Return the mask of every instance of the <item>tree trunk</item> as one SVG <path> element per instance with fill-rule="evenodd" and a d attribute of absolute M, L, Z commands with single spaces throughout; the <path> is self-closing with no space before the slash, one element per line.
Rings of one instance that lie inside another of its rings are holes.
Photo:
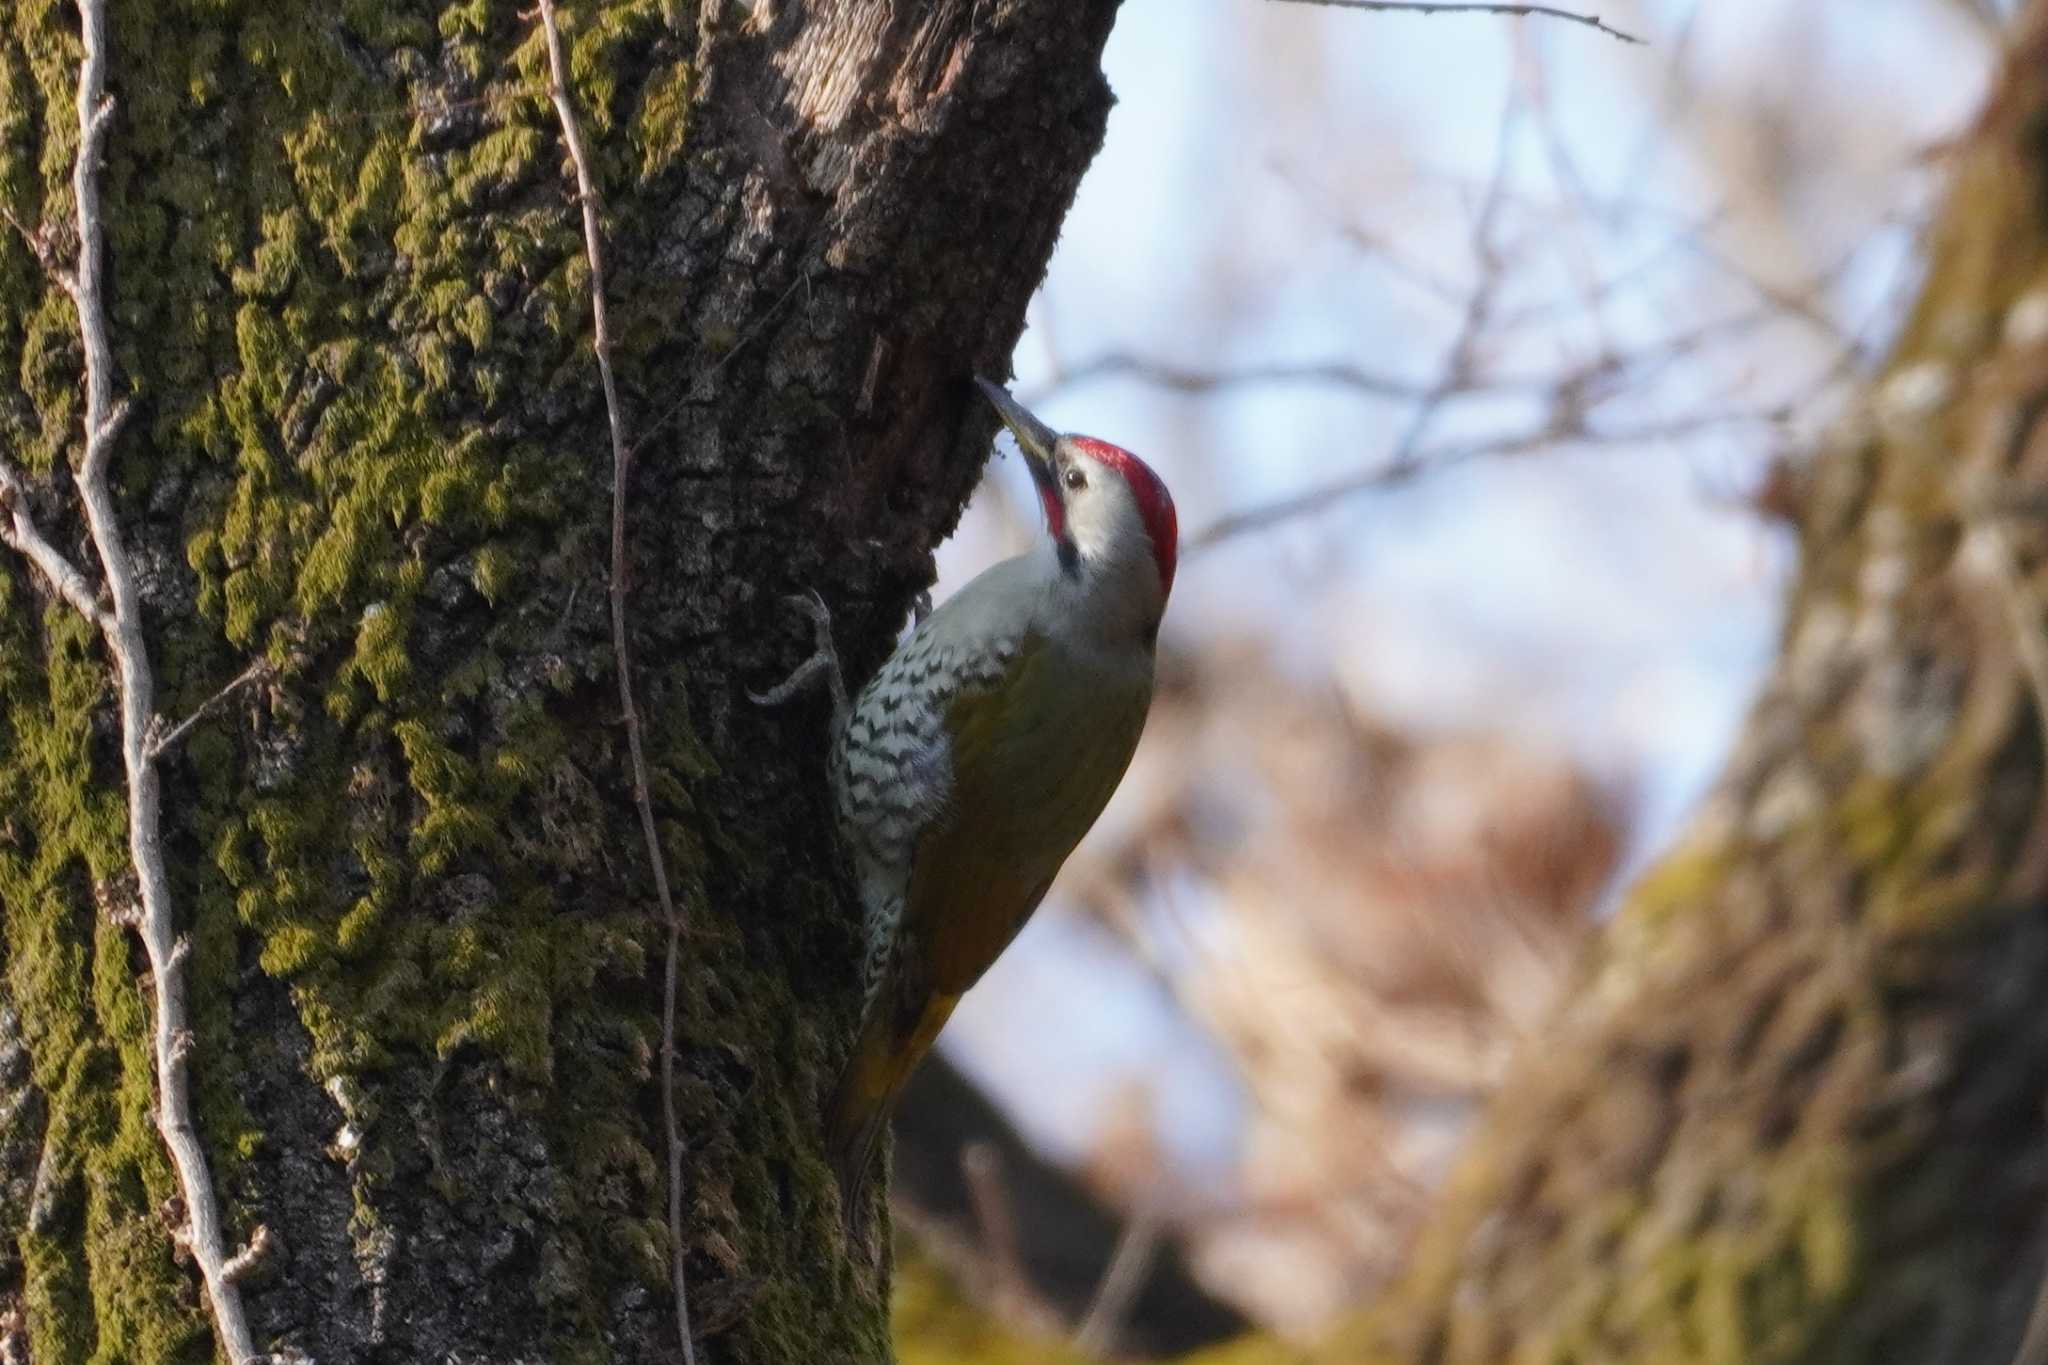
<path fill-rule="evenodd" d="M 1948 204 L 1931 236 L 1923 297 L 1886 370 L 1852 420 L 1780 481 L 1803 552 L 1778 665 L 1729 771 L 1682 845 L 1636 890 L 1556 1020 L 1496 1104 L 1398 1290 L 1375 1317 L 1380 1359 L 1426 1362 L 1947 1362 L 1996 1365 L 2012 1360 L 2040 1288 L 2048 1206 L 2048 795 L 2043 766 L 2048 687 L 2048 142 L 2048 2 L 2029 5 L 1988 112 L 1954 152 Z"/>
<path fill-rule="evenodd" d="M 612 462 L 591 339 L 589 269 L 537 21 L 508 4 L 115 5 L 106 86 L 117 102 L 101 172 L 116 390 L 133 401 L 113 477 L 139 573 L 162 714 L 175 723 L 259 658 L 273 671 L 207 714 L 164 762 L 164 841 L 190 964 L 196 1115 L 235 1242 L 273 1238 L 242 1292 L 264 1348 L 322 1362 L 677 1360 L 659 1079 L 665 930 L 635 813 L 606 611 Z M 815 1116 L 857 1010 L 857 914 L 829 832 L 822 703 L 765 713 L 745 701 L 810 648 L 785 593 L 822 590 L 851 676 L 877 663 L 978 472 L 993 426 L 966 379 L 1001 371 L 1110 102 L 1098 65 L 1115 0 L 823 0 L 808 4 L 625 0 L 565 12 L 572 87 L 602 198 L 611 325 L 635 478 L 628 490 L 631 637 L 661 838 L 683 910 L 677 1079 L 685 1158 L 684 1244 L 700 1359 L 767 1364 L 887 1359 L 887 1272 L 845 1249 Z M 205 1297 L 172 1240 L 184 1212 L 155 1128 L 145 964 L 117 913 L 131 896 L 112 672 L 98 636 L 15 555 L 0 552 L 0 1359 L 59 1363 L 212 1359 Z M 0 26 L 0 197 L 23 230 L 0 229 L 0 442 L 36 487 L 30 508 L 56 544 L 91 562 L 67 469 L 81 447 L 78 318 L 33 247 L 69 259 L 79 22 L 67 4 L 27 0 Z"/>

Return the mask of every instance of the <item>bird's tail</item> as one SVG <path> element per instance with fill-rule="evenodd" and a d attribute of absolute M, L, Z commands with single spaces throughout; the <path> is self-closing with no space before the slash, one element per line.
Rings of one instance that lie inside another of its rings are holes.
<path fill-rule="evenodd" d="M 936 993 L 917 1005 L 890 1001 L 886 989 L 870 1002 L 858 1037 L 825 1113 L 827 1151 L 840 1187 L 844 1220 L 851 1240 L 865 1204 L 864 1191 L 881 1136 L 887 1128 L 897 1098 L 919 1061 L 926 1054 L 960 997 Z"/>

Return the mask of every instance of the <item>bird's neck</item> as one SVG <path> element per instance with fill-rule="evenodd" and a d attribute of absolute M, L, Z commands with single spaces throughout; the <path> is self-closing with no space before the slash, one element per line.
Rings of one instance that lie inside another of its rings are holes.
<path fill-rule="evenodd" d="M 1064 563 L 1056 547 L 1049 542 L 1032 552 L 1045 589 L 1045 610 L 1051 624 L 1081 644 L 1116 652 L 1139 647 L 1149 657 L 1164 605 L 1155 563 L 1143 546 L 1137 554 L 1099 554 L 1083 550 Z"/>

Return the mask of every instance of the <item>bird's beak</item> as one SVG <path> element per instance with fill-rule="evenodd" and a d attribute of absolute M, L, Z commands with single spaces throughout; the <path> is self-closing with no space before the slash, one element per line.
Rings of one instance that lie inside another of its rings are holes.
<path fill-rule="evenodd" d="M 1043 487 L 1056 487 L 1053 462 L 1057 434 L 1016 401 L 1004 388 L 978 376 L 974 381 L 1015 437 L 1036 481 Z"/>

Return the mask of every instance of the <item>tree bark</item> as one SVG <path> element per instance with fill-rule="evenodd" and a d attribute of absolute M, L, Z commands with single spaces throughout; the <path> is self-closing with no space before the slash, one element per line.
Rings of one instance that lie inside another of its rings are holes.
<path fill-rule="evenodd" d="M 1776 668 L 1727 775 L 1679 848 L 1637 888 L 1559 1015 L 1501 1095 L 1398 1289 L 1368 1325 L 1375 1359 L 1423 1362 L 2010 1362 L 2040 1290 L 2048 1207 L 2048 906 L 2048 789 L 2042 780 L 2048 681 L 2048 149 L 2048 5 L 2036 0 L 2018 23 L 1994 99 L 1953 155 L 1948 202 L 1932 233 L 1922 298 L 1887 367 L 1845 426 L 1778 480 L 1779 501 L 1795 515 L 1802 559 Z"/>
<path fill-rule="evenodd" d="M 242 1292 L 264 1348 L 320 1362 L 676 1360 L 658 1079 L 664 927 L 634 812 L 606 614 L 611 457 L 590 334 L 588 267 L 537 24 L 508 5 L 356 3 L 113 7 L 106 85 L 117 102 L 101 175 L 116 389 L 134 405 L 113 465 L 166 720 L 176 723 L 259 658 L 272 672 L 203 718 L 164 761 L 164 830 L 181 930 L 190 938 L 197 1116 L 236 1242 L 274 1238 Z M 1115 0 L 821 0 L 807 5 L 625 0 L 564 11 L 571 82 L 602 198 L 614 354 L 637 475 L 628 491 L 631 635 L 663 847 L 684 908 L 677 1088 L 685 1143 L 685 1252 L 700 1359 L 759 1362 L 887 1360 L 887 1268 L 846 1252 L 815 1115 L 857 1011 L 857 915 L 829 829 L 822 703 L 764 714 L 744 699 L 800 659 L 809 636 L 783 594 L 822 590 L 851 676 L 877 663 L 979 470 L 993 427 L 966 378 L 1001 371 L 1110 102 L 1098 65 Z M 184 1216 L 155 1129 L 143 960 L 115 911 L 130 897 L 112 673 L 93 630 L 15 555 L 0 549 L 0 1349 L 36 1362 L 212 1359 L 204 1298 L 172 1239 Z M 81 449 L 77 319 L 35 248 L 64 260 L 79 32 L 67 5 L 31 0 L 0 23 L 0 199 L 23 227 L 0 234 L 1 452 L 34 481 L 31 509 L 58 546 L 79 546 L 82 523 L 65 469 Z"/>

